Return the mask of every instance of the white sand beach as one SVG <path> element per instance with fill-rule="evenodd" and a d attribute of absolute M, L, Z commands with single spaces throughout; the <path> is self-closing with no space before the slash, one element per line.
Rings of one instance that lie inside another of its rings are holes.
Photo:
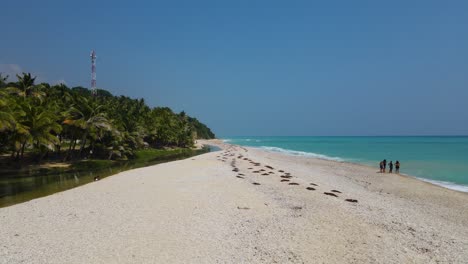
<path fill-rule="evenodd" d="M 292 156 L 229 145 L 217 140 L 198 142 L 220 146 L 223 150 L 183 160 L 127 171 L 74 189 L 0 209 L 0 263 L 321 263 L 468 263 L 468 194 L 447 189 L 404 176 L 377 173 L 378 169 L 354 164 Z M 345 199 L 354 199 L 358 202 L 350 202 Z"/>

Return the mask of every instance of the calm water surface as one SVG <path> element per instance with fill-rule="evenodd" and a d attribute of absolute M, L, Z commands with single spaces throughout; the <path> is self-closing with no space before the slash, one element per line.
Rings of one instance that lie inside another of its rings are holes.
<path fill-rule="evenodd" d="M 8 206 L 69 189 L 94 181 L 94 177 L 99 176 L 101 179 L 126 170 L 137 168 L 190 157 L 211 151 L 217 150 L 209 147 L 202 150 L 195 150 L 165 157 L 142 160 L 119 161 L 110 163 L 105 162 L 108 165 L 95 166 L 95 163 L 91 162 L 87 165 L 86 161 L 80 163 L 80 166 L 64 168 L 4 171 L 0 172 L 0 207 Z"/>

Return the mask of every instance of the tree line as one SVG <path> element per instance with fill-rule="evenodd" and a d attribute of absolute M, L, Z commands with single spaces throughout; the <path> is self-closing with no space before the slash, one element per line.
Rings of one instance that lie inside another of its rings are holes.
<path fill-rule="evenodd" d="M 46 158 L 58 158 L 62 160 L 80 159 L 86 157 L 94 158 L 123 159 L 131 158 L 134 154 L 135 150 L 150 147 L 158 148 L 171 147 L 192 147 L 195 139 L 200 138 L 210 139 L 215 137 L 211 130 L 195 118 L 188 116 L 185 112 L 175 113 L 168 107 L 156 107 L 152 108 L 146 105 L 144 99 L 134 99 L 124 96 L 115 96 L 104 90 L 97 90 L 97 95 L 92 95 L 90 90 L 82 87 L 70 88 L 63 84 L 53 85 L 46 83 L 35 84 L 35 78 L 29 72 L 17 76 L 18 82 L 7 82 L 8 76 L 3 76 L 0 72 L 0 153 L 9 153 L 12 159 L 18 161 L 24 160 L 26 156 L 36 161 L 40 161 Z"/>

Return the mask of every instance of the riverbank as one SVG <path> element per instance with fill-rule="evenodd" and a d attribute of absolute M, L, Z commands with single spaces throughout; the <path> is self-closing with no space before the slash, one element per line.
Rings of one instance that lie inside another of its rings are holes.
<path fill-rule="evenodd" d="M 95 181 L 95 178 L 100 179 L 116 174 L 123 171 L 157 164 L 186 158 L 210 151 L 199 145 L 192 149 L 186 148 L 164 149 L 158 149 L 148 148 L 135 151 L 135 155 L 132 159 L 126 160 L 90 159 L 76 160 L 64 163 L 56 163 L 22 164 L 25 166 L 18 168 L 14 168 L 14 166 L 7 166 L 0 169 L 0 208 L 11 205 L 23 202 L 80 186 Z"/>
<path fill-rule="evenodd" d="M 376 173 L 375 169 L 360 165 L 272 153 L 256 149 L 229 145 L 216 140 L 199 142 L 222 147 L 223 151 L 209 153 L 187 159 L 124 172 L 91 184 L 10 207 L 0 209 L 0 234 L 4 242 L 0 250 L 0 262 L 5 263 L 224 263 L 454 263 L 463 263 L 468 257 L 468 195 L 403 176 Z"/>

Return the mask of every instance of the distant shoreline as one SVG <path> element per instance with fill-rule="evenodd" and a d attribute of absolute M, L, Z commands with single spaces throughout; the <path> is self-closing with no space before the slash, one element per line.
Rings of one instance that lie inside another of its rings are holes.
<path fill-rule="evenodd" d="M 364 162 L 360 162 L 340 157 L 330 156 L 327 155 L 304 151 L 300 151 L 278 147 L 266 146 L 258 146 L 240 145 L 232 142 L 231 139 L 221 139 L 224 143 L 255 148 L 266 151 L 288 155 L 295 157 L 304 157 L 329 161 L 348 163 L 378 170 L 378 168 L 370 165 L 370 161 Z M 442 180 L 436 180 L 428 178 L 424 178 L 424 176 L 417 176 L 407 172 L 403 173 L 399 173 L 400 176 L 409 177 L 444 188 L 464 193 L 468 193 L 468 185 Z M 429 138 L 433 137 L 450 138 L 468 138 L 468 136 L 298 136 L 293 138 L 308 138 L 312 137 L 314 138 L 318 137 L 329 138 L 364 138 L 368 137 L 373 138 L 387 138 L 398 137 L 402 138 L 406 137 L 417 138 Z M 247 138 L 271 138 L 267 136 L 260 136 L 256 137 L 252 136 L 244 136 Z M 273 138 L 292 138 L 288 136 L 275 136 Z M 254 140 L 247 140 L 247 142 L 254 142 Z M 391 174 L 387 171 L 384 175 Z"/>
<path fill-rule="evenodd" d="M 432 185 L 459 192 L 468 194 L 468 186 L 449 182 L 437 181 L 411 175 L 404 173 L 387 173 L 382 174 L 377 172 L 378 175 L 396 175 L 410 178 L 419 180 Z M 340 163 L 346 163 L 354 165 L 361 166 L 372 169 L 379 169 L 369 165 L 361 163 L 344 160 L 337 160 L 325 158 L 315 157 L 306 157 L 308 158 L 321 160 Z M 250 148 L 256 148 L 265 151 L 276 153 L 281 153 L 265 149 L 261 147 L 249 147 Z M 289 155 L 297 158 L 297 155 L 290 154 L 284 153 L 280 154 Z M 237 145 L 240 146 L 242 145 Z"/>

